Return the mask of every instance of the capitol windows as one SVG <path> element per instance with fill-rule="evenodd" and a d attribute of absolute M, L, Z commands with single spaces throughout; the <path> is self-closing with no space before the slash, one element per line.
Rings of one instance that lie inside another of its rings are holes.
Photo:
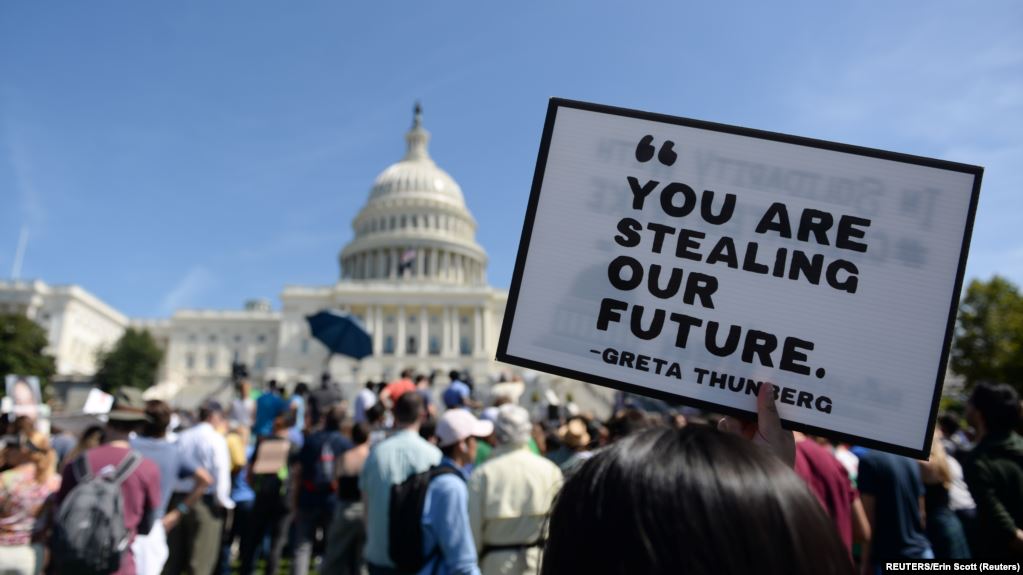
<path fill-rule="evenodd" d="M 471 355 L 471 347 L 469 337 L 465 336 L 460 336 L 460 354 L 464 356 Z"/>
<path fill-rule="evenodd" d="M 186 370 L 190 371 L 195 369 L 195 355 L 192 353 L 187 353 L 185 356 L 185 364 Z"/>
<path fill-rule="evenodd" d="M 393 336 L 389 335 L 384 338 L 383 353 L 390 355 L 394 354 L 395 350 L 394 340 Z"/>
<path fill-rule="evenodd" d="M 262 371 L 265 366 L 265 354 L 260 353 L 256 355 L 254 362 L 254 371 Z"/>
<path fill-rule="evenodd" d="M 211 334 L 210 336 L 209 334 L 209 342 L 214 343 L 217 341 L 217 337 L 215 334 Z"/>
<path fill-rule="evenodd" d="M 243 340 L 242 339 L 241 335 L 235 335 L 234 337 L 234 341 L 235 343 L 239 343 Z"/>
<path fill-rule="evenodd" d="M 400 227 L 403 229 L 407 227 L 407 217 L 406 215 L 402 215 L 400 221 Z"/>
<path fill-rule="evenodd" d="M 440 355 L 440 339 L 436 336 L 430 336 L 429 341 L 429 354 L 435 356 Z"/>
<path fill-rule="evenodd" d="M 417 340 L 415 336 L 408 336 L 407 341 L 407 345 L 406 354 L 414 354 L 418 353 Z"/>
<path fill-rule="evenodd" d="M 195 343 L 197 340 L 197 336 L 194 334 L 190 334 L 188 337 L 188 341 L 191 343 Z"/>
<path fill-rule="evenodd" d="M 217 358 L 215 353 L 208 353 L 206 359 L 206 366 L 209 371 L 215 371 L 217 364 Z"/>
<path fill-rule="evenodd" d="M 265 343 L 266 339 L 266 335 L 262 334 L 260 334 L 257 339 L 258 342 L 261 343 Z"/>

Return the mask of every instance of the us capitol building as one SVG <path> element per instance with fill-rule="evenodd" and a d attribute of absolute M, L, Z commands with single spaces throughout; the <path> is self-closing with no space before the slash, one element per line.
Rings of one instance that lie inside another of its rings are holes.
<path fill-rule="evenodd" d="M 166 351 L 158 379 L 170 395 L 199 393 L 220 385 L 230 376 L 232 361 L 244 362 L 256 382 L 274 378 L 292 385 L 299 381 L 316 382 L 326 366 L 327 349 L 310 335 L 306 316 L 325 309 L 343 309 L 359 317 L 372 335 L 374 354 L 358 362 L 336 355 L 328 367 L 338 381 L 394 378 L 406 366 L 422 371 L 464 369 L 481 381 L 507 368 L 493 361 L 508 292 L 489 286 L 486 278 L 487 254 L 475 239 L 477 225 L 455 180 L 433 162 L 428 151 L 429 133 L 422 125 L 422 113 L 417 104 L 412 128 L 405 136 L 407 151 L 402 159 L 383 170 L 373 183 L 367 201 L 352 223 L 354 237 L 339 253 L 340 279 L 329 286 L 286 286 L 280 296 L 281 311 L 274 311 L 268 301 L 250 301 L 240 310 L 179 310 L 166 320 L 132 320 L 78 286 L 51 286 L 41 282 L 0 282 L 0 312 L 23 313 L 46 329 L 60 377 L 88 377 L 96 372 L 96 351 L 110 348 L 128 327 L 148 329 Z"/>

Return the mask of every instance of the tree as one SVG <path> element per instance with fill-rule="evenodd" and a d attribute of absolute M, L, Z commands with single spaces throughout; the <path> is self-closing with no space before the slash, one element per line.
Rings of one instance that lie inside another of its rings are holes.
<path fill-rule="evenodd" d="M 55 359 L 43 351 L 48 344 L 47 334 L 40 326 L 26 316 L 18 314 L 0 314 L 0 378 L 8 374 L 13 374 L 40 377 L 40 387 L 45 388 L 56 371 Z"/>
<path fill-rule="evenodd" d="M 98 360 L 100 367 L 95 376 L 95 381 L 103 391 L 113 392 L 123 387 L 131 387 L 145 389 L 155 384 L 157 371 L 163 356 L 163 352 L 147 330 L 137 330 L 130 327 L 121 337 L 110 351 L 100 353 Z"/>
<path fill-rule="evenodd" d="M 1023 393 L 1023 297 L 1016 285 L 1001 277 L 995 276 L 987 282 L 976 280 L 971 281 L 960 304 L 955 337 L 951 353 L 951 366 L 953 371 L 965 378 L 967 389 L 980 382 L 1008 383 Z"/>

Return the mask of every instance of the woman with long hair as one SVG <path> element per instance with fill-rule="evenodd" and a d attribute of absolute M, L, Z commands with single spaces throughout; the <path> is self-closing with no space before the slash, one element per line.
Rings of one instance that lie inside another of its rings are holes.
<path fill-rule="evenodd" d="M 0 475 L 0 573 L 22 575 L 33 575 L 42 562 L 43 550 L 42 545 L 32 545 L 37 540 L 41 540 L 41 528 L 45 522 L 39 520 L 45 514 L 50 497 L 58 491 L 62 479 L 55 470 L 56 453 L 51 447 L 48 437 L 43 432 L 34 431 L 13 436 L 4 447 L 4 459 L 11 467 Z"/>
<path fill-rule="evenodd" d="M 791 434 L 782 431 L 769 387 L 758 395 L 759 424 L 728 423 L 722 426 L 749 438 L 699 425 L 680 429 L 652 429 L 627 437 L 586 460 L 565 484 L 551 511 L 548 536 L 541 567 L 541 574 L 582 573 L 601 575 L 660 574 L 853 574 L 853 565 L 831 521 L 803 482 L 791 469 L 794 451 Z"/>
<path fill-rule="evenodd" d="M 925 490 L 924 494 L 926 523 L 925 528 L 936 559 L 969 559 L 971 555 L 964 529 L 959 518 L 950 507 L 950 491 L 955 480 L 962 487 L 962 470 L 957 461 L 947 456 L 943 443 L 940 429 L 935 428 L 929 460 L 919 462 L 921 474 Z"/>

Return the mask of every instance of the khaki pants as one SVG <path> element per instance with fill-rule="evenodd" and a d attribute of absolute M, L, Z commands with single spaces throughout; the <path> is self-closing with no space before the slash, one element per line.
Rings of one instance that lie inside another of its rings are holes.
<path fill-rule="evenodd" d="M 163 575 L 210 575 L 218 564 L 224 520 L 226 514 L 224 509 L 214 506 L 211 497 L 207 496 L 200 500 L 195 506 L 167 535 L 167 544 L 169 551 L 169 556 L 163 570 Z M 185 498 L 185 494 L 174 494 L 167 509 L 173 509 Z"/>

